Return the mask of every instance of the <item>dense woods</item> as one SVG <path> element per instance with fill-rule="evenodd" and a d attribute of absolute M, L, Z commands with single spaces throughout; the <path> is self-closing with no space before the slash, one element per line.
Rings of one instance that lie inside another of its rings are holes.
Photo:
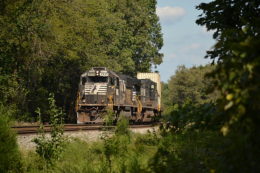
<path fill-rule="evenodd" d="M 137 72 L 149 72 L 152 65 L 159 65 L 162 61 L 162 55 L 159 51 L 163 44 L 161 30 L 155 10 L 156 0 L 142 1 L 115 0 L 111 1 L 103 0 L 99 1 L 89 0 L 64 1 L 20 0 L 2 0 L 0 6 L 0 77 L 0 103 L 7 105 L 11 105 L 18 110 L 16 118 L 22 120 L 34 120 L 35 111 L 38 107 L 43 111 L 47 109 L 48 105 L 47 100 L 49 93 L 54 93 L 57 101 L 58 106 L 62 107 L 65 111 L 67 116 L 66 121 L 73 119 L 74 103 L 80 74 L 86 70 L 93 66 L 105 66 L 115 71 L 133 75 Z"/>
<path fill-rule="evenodd" d="M 213 36 L 216 40 L 216 44 L 207 52 L 206 57 L 212 59 L 212 64 L 190 67 L 180 66 L 167 83 L 163 83 L 162 103 L 164 112 L 159 130 L 142 135 L 132 133 L 127 129 L 128 121 L 122 116 L 111 136 L 111 131 L 105 132 L 100 141 L 94 142 L 85 142 L 75 138 L 67 142 L 62 135 L 62 129 L 56 118 L 61 115 L 60 108 L 66 111 L 67 115 L 72 115 L 79 73 L 93 66 L 106 66 L 114 70 L 132 75 L 138 71 L 149 71 L 152 65 L 159 65 L 163 59 L 159 51 L 162 46 L 162 37 L 157 17 L 155 13 L 156 0 L 131 1 L 127 0 L 98 1 L 90 0 L 62 1 L 20 0 L 6 0 L 0 2 L 0 73 L 0 137 L 7 140 L 0 140 L 0 171 L 5 172 L 140 172 L 224 172 L 259 172 L 260 139 L 259 134 L 260 113 L 259 97 L 260 53 L 259 49 L 260 41 L 260 2 L 256 0 L 214 0 L 208 3 L 200 3 L 196 8 L 203 11 L 195 22 L 214 32 Z M 9 118 L 15 115 L 17 119 L 32 120 L 36 107 L 40 107 L 37 112 L 53 117 L 54 136 L 49 139 L 44 137 L 36 139 L 37 150 L 22 154 L 17 147 L 14 134 L 10 129 L 10 122 Z M 56 97 L 52 97 L 48 98 L 50 92 L 54 93 Z M 66 116 L 67 120 L 72 117 Z"/>

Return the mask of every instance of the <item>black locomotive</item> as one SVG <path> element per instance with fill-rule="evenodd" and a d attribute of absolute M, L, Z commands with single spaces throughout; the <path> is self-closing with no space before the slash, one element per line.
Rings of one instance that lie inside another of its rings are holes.
<path fill-rule="evenodd" d="M 77 123 L 102 123 L 104 116 L 108 110 L 114 111 L 114 120 L 116 121 L 120 115 L 126 116 L 130 121 L 135 122 L 148 122 L 152 121 L 155 117 L 160 115 L 160 96 L 161 94 L 160 77 L 158 73 L 138 73 L 137 78 L 113 72 L 105 67 L 93 67 L 91 70 L 87 71 L 81 75 L 80 80 L 78 95 L 76 105 L 77 119 Z"/>

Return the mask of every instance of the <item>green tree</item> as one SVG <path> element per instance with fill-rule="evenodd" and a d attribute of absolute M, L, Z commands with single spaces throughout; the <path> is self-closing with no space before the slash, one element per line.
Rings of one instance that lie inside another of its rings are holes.
<path fill-rule="evenodd" d="M 171 105 L 177 104 L 182 105 L 187 101 L 191 101 L 194 104 L 199 104 L 208 103 L 217 99 L 217 95 L 216 93 L 210 94 L 208 92 L 214 83 L 214 80 L 207 78 L 207 76 L 206 75 L 214 69 L 214 66 L 208 65 L 204 66 L 201 66 L 189 68 L 187 68 L 184 66 L 179 66 L 177 70 L 176 71 L 175 75 L 172 76 L 168 82 L 168 86 L 169 90 L 168 99 Z"/>
<path fill-rule="evenodd" d="M 168 83 L 162 82 L 161 81 L 162 91 L 162 99 L 161 97 L 162 101 L 161 100 L 162 104 L 162 108 L 163 110 L 167 108 L 168 106 L 172 105 L 171 100 L 170 102 L 169 91 L 169 87 Z"/>
<path fill-rule="evenodd" d="M 164 96 L 163 103 L 165 107 L 164 112 L 164 120 L 169 123 L 173 132 L 182 132 L 195 129 L 199 130 L 212 129 L 216 129 L 219 125 L 220 121 L 216 119 L 216 101 L 219 96 L 219 92 L 214 90 L 215 79 L 209 78 L 208 74 L 213 71 L 215 67 L 211 65 L 202 66 L 187 68 L 184 66 L 179 66 L 175 73 L 168 82 L 163 88 L 162 96 Z"/>
<path fill-rule="evenodd" d="M 133 71 L 128 71 L 122 70 L 126 73 L 133 74 L 136 72 L 149 72 L 151 68 L 151 65 L 157 65 L 161 64 L 162 60 L 162 55 L 159 51 L 163 45 L 162 35 L 158 17 L 155 12 L 156 8 L 156 0 L 142 1 L 135 0 L 131 1 L 127 0 L 114 0 L 112 4 L 113 10 L 120 14 L 125 23 L 124 31 L 124 35 L 120 40 L 120 46 L 127 55 L 131 57 L 132 61 L 134 62 L 133 67 Z"/>
<path fill-rule="evenodd" d="M 207 56 L 217 62 L 216 68 L 212 75 L 218 79 L 217 88 L 221 91 L 222 95 L 221 101 L 222 101 L 221 107 L 223 112 L 223 119 L 225 124 L 221 130 L 225 135 L 229 130 L 234 128 L 252 134 L 252 138 L 255 142 L 260 143 L 259 138 L 255 138 L 255 135 L 259 133 L 258 125 L 260 121 L 259 111 L 260 107 L 260 98 L 259 89 L 260 83 L 259 79 L 260 71 L 260 54 L 259 50 L 260 36 L 260 7 L 259 9 L 260 2 L 256 0 L 223 1 L 220 0 L 215 0 L 209 3 L 202 3 L 196 8 L 204 11 L 199 17 L 197 24 L 206 26 L 208 30 L 214 30 L 214 35 L 213 36 L 217 41 L 213 49 L 207 52 Z"/>
<path fill-rule="evenodd" d="M 214 31 L 213 36 L 217 41 L 213 49 L 207 52 L 207 57 L 211 58 L 217 64 L 212 76 L 217 78 L 216 88 L 221 92 L 221 97 L 218 104 L 219 112 L 223 112 L 219 118 L 223 123 L 221 130 L 224 136 L 230 136 L 239 134 L 238 140 L 232 144 L 228 151 L 229 154 L 234 156 L 226 160 L 227 164 L 230 164 L 229 172 L 260 172 L 258 160 L 259 154 L 260 138 L 256 136 L 260 133 L 259 127 L 260 119 L 259 113 L 260 109 L 260 93 L 259 89 L 260 83 L 259 79 L 260 73 L 260 53 L 259 49 L 260 39 L 260 2 L 256 0 L 249 0 L 229 1 L 215 0 L 208 3 L 202 3 L 196 8 L 203 11 L 196 22 L 197 24 L 206 26 L 208 30 Z M 247 151 L 239 154 L 233 151 Z M 241 161 L 240 158 L 246 158 L 247 161 Z M 243 165 L 243 171 L 241 168 L 241 162 Z"/>

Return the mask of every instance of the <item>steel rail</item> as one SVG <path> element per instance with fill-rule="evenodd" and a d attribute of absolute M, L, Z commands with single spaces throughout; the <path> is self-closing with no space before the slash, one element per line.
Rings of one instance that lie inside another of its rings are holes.
<path fill-rule="evenodd" d="M 115 129 L 116 126 L 109 126 L 90 124 L 65 124 L 63 130 L 64 128 L 64 132 L 75 131 L 98 131 L 111 129 Z M 13 126 L 12 128 L 18 135 L 27 134 L 36 134 L 38 133 L 40 129 L 38 128 L 41 126 L 32 125 L 34 126 Z M 130 129 L 145 128 L 153 127 L 157 124 L 149 124 L 143 125 L 143 124 L 141 125 L 129 125 L 129 127 Z M 47 133 L 51 132 L 51 125 L 46 125 L 45 127 L 44 125 L 43 131 Z"/>

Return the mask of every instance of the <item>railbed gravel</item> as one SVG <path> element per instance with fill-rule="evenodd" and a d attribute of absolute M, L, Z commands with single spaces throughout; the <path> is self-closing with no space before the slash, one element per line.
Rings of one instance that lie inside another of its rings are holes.
<path fill-rule="evenodd" d="M 105 131 L 92 130 L 88 131 L 70 131 L 64 132 L 65 137 L 69 138 L 67 139 L 77 138 L 89 142 L 100 140 L 102 134 L 107 133 L 113 134 L 113 132 Z M 31 141 L 40 135 L 34 134 L 19 134 L 21 135 L 17 135 L 17 141 L 20 149 L 25 150 L 34 150 L 36 146 L 36 144 Z M 130 129 L 131 131 L 135 133 L 144 134 L 148 132 L 148 131 L 152 132 L 153 130 L 157 131 L 158 129 L 158 127 L 145 127 L 143 128 L 134 128 Z M 46 135 L 48 137 L 50 136 L 48 132 Z"/>

